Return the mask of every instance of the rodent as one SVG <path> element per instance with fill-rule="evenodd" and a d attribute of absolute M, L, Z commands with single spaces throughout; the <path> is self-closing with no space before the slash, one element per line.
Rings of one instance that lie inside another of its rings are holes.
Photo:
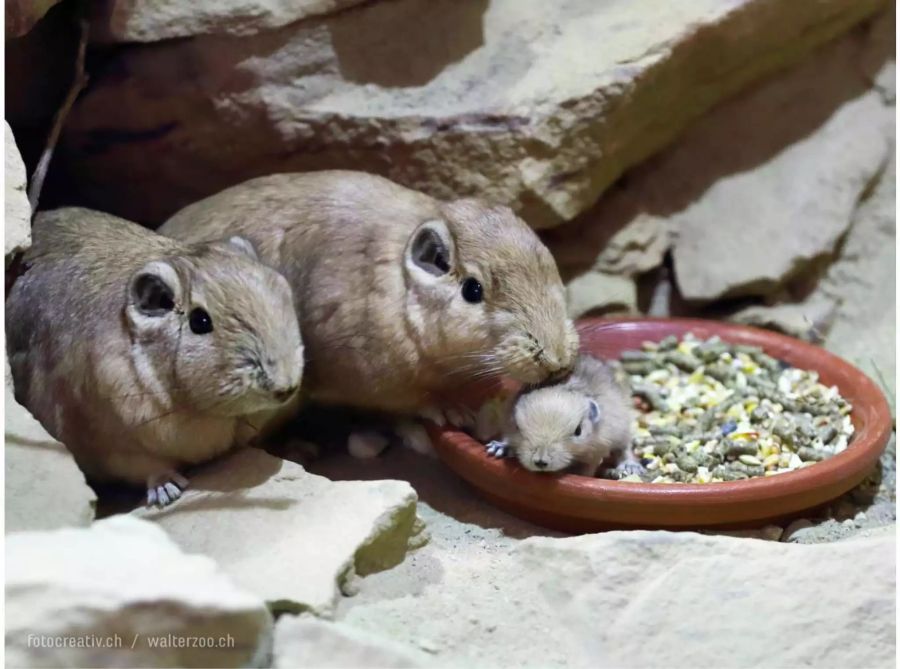
<path fill-rule="evenodd" d="M 264 176 L 230 188 L 179 211 L 158 232 L 188 241 L 200 241 L 239 233 L 254 242 L 262 258 L 285 275 L 293 288 L 308 356 L 304 390 L 313 401 L 413 416 L 442 406 L 463 381 L 507 374 L 523 382 L 538 382 L 571 369 L 577 351 L 578 335 L 566 314 L 564 290 L 554 259 L 535 233 L 508 208 L 469 199 L 444 202 L 374 175 L 346 170 Z"/>
<path fill-rule="evenodd" d="M 34 223 L 32 247 L 25 256 L 25 271 L 14 284 L 6 302 L 7 347 L 17 400 L 30 410 L 51 434 L 67 446 L 90 480 L 114 480 L 148 485 L 148 503 L 164 504 L 179 496 L 187 481 L 176 470 L 183 465 L 200 463 L 254 437 L 261 426 L 297 394 L 303 371 L 303 349 L 290 286 L 277 272 L 259 262 L 251 244 L 240 237 L 192 246 L 157 234 L 122 219 L 77 207 L 41 213 Z"/>
<path fill-rule="evenodd" d="M 505 456 L 510 449 L 525 468 L 538 472 L 554 472 L 577 466 L 583 475 L 595 476 L 601 463 L 612 456 L 622 460 L 619 469 L 626 474 L 639 472 L 642 468 L 631 450 L 631 409 L 628 396 L 614 372 L 606 363 L 590 355 L 580 354 L 571 373 L 564 381 L 524 389 L 512 399 L 507 429 L 502 440 L 490 442 L 486 446 L 490 455 Z"/>

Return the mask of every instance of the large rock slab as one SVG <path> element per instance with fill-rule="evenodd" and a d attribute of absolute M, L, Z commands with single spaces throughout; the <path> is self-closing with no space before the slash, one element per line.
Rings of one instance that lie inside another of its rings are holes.
<path fill-rule="evenodd" d="M 86 483 L 85 478 L 67 448 L 52 438 L 29 412 L 14 400 L 8 364 L 4 354 L 5 378 L 5 533 L 27 530 L 47 530 L 70 526 L 86 526 L 94 519 L 96 495 Z"/>
<path fill-rule="evenodd" d="M 766 295 L 804 274 L 817 261 L 832 254 L 840 238 L 850 226 L 857 203 L 892 151 L 894 112 L 859 69 L 860 45 L 848 40 L 788 74 L 712 112 L 684 138 L 680 150 L 667 157 L 671 169 L 690 170 L 695 177 L 717 171 L 719 176 L 668 220 L 676 237 L 673 256 L 677 284 L 685 300 L 704 302 L 725 297 Z M 766 119 L 759 124 L 747 119 Z"/>
<path fill-rule="evenodd" d="M 326 617 L 331 615 L 342 593 L 353 593 L 356 577 L 394 566 L 403 560 L 412 534 L 419 529 L 416 520 L 416 493 L 408 483 L 397 481 L 333 481 L 306 472 L 300 465 L 276 458 L 260 450 L 246 449 L 202 468 L 178 503 L 166 509 L 142 509 L 135 512 L 137 516 L 157 522 L 185 551 L 212 556 L 237 584 L 265 599 L 273 609 L 295 612 L 307 610 Z"/>
<path fill-rule="evenodd" d="M 209 558 L 183 554 L 158 526 L 130 517 L 115 517 L 95 523 L 88 529 L 65 529 L 47 532 L 22 532 L 6 536 L 6 665 L 12 667 L 217 667 L 263 666 L 271 647 L 272 619 L 262 600 L 236 587 Z"/>
<path fill-rule="evenodd" d="M 150 42 L 202 34 L 221 34 L 244 35 L 278 27 L 309 17 L 338 11 L 359 3 L 364 0 L 301 0 L 297 1 L 273 0 L 219 0 L 213 3 L 192 3 L 179 0 L 107 0 L 95 3 L 91 25 L 92 41 L 139 42 Z"/>
<path fill-rule="evenodd" d="M 27 195 L 27 177 L 24 164 L 17 148 L 16 143 L 9 124 L 4 122 L 5 128 L 5 210 L 4 233 L 4 252 L 7 265 L 12 254 L 25 250 L 30 246 L 31 232 L 31 211 Z"/>
<path fill-rule="evenodd" d="M 424 652 L 363 631 L 341 623 L 324 621 L 309 615 L 286 616 L 280 618 L 276 626 L 273 655 L 275 669 L 294 669 L 298 667 L 307 667 L 343 669 L 347 667 L 377 667 L 385 669 L 434 666 L 431 658 Z"/>
<path fill-rule="evenodd" d="M 473 526 L 466 530 L 467 540 L 425 547 L 416 564 L 404 564 L 395 571 L 370 577 L 357 597 L 347 601 L 341 617 L 344 623 L 409 644 L 428 643 L 439 666 L 547 666 L 636 668 L 673 666 L 794 667 L 893 667 L 895 648 L 895 536 L 891 530 L 872 531 L 870 537 L 819 545 L 802 545 L 689 533 L 651 532 L 612 532 L 566 539 L 530 538 L 516 544 Z"/>
<path fill-rule="evenodd" d="M 246 179 L 268 173 L 341 167 L 374 172 L 441 198 L 476 194 L 514 207 L 536 228 L 568 221 L 589 207 L 622 172 L 662 147 L 711 106 L 763 76 L 790 63 L 886 6 L 885 0 L 823 0 L 813 3 L 754 0 L 628 3 L 575 0 L 548 3 L 537 0 L 398 0 L 370 3 L 247 37 L 201 36 L 121 49 L 92 73 L 92 83 L 70 115 L 60 152 L 79 203 L 143 222 L 159 222 L 187 204 Z"/>

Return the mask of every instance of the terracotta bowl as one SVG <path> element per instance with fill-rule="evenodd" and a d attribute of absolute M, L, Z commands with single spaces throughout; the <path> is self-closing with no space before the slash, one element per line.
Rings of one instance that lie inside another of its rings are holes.
<path fill-rule="evenodd" d="M 732 482 L 701 484 L 660 484 L 619 482 L 568 474 L 543 474 L 527 471 L 512 458 L 499 460 L 486 455 L 483 445 L 464 433 L 451 429 L 432 428 L 432 437 L 440 458 L 496 506 L 540 525 L 568 532 L 590 532 L 608 529 L 637 528 L 689 529 L 754 527 L 789 518 L 830 501 L 857 485 L 871 472 L 888 441 L 892 423 L 889 407 L 883 393 L 866 375 L 842 359 L 818 347 L 790 337 L 765 330 L 720 322 L 690 319 L 643 319 L 620 320 L 586 319 L 578 324 L 583 350 L 605 358 L 615 358 L 622 350 L 638 348 L 644 340 L 658 341 L 670 334 L 680 336 L 690 331 L 703 339 L 718 334 L 724 341 L 760 346 L 769 354 L 799 368 L 817 371 L 823 384 L 836 386 L 853 407 L 851 417 L 856 431 L 846 451 L 805 469 L 779 475 Z"/>

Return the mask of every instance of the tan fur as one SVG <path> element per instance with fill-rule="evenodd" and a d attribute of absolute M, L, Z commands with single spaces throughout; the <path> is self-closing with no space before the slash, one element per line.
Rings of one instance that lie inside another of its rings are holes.
<path fill-rule="evenodd" d="M 302 375 L 303 352 L 289 286 L 283 277 L 229 242 L 189 245 L 153 233 L 116 217 L 81 209 L 63 209 L 41 214 L 35 223 L 33 246 L 26 257 L 27 269 L 14 285 L 6 302 L 7 345 L 17 397 L 53 435 L 67 445 L 89 477 L 142 483 L 186 463 L 199 463 L 233 446 L 238 432 L 246 436 L 281 406 L 273 393 L 298 386 Z M 158 318 L 137 313 L 130 290 L 133 278 L 150 266 L 161 268 L 178 286 L 174 310 Z M 196 335 L 188 327 L 190 311 L 200 305 L 212 318 L 213 332 Z"/>
<path fill-rule="evenodd" d="M 308 355 L 304 387 L 315 400 L 394 412 L 415 412 L 436 404 L 463 380 L 507 373 L 525 382 L 537 382 L 571 367 L 577 347 L 577 336 L 565 313 L 564 290 L 553 258 L 531 229 L 508 209 L 467 200 L 445 203 L 370 174 L 332 171 L 303 174 L 281 174 L 252 180 L 185 208 L 160 228 L 160 232 L 187 241 L 201 241 L 239 233 L 255 243 L 263 259 L 285 275 L 293 287 Z M 409 244 L 420 225 L 431 220 L 445 225 L 455 245 L 448 274 L 435 278 L 421 275 L 404 264 Z M 485 302 L 471 305 L 461 298 L 460 287 L 466 277 L 474 277 L 484 285 Z"/>
<path fill-rule="evenodd" d="M 573 373 L 564 382 L 524 391 L 515 402 L 507 437 L 508 443 L 523 466 L 534 471 L 558 471 L 577 463 L 581 463 L 583 473 L 593 476 L 602 461 L 616 451 L 629 452 L 631 432 L 631 410 L 627 395 L 609 367 L 599 359 L 583 354 L 578 357 Z M 594 400 L 599 408 L 599 422 L 594 426 L 588 418 L 590 400 Z M 546 462 L 545 468 L 536 466 L 537 459 Z M 583 433 L 577 437 L 573 433 L 580 427 Z"/>

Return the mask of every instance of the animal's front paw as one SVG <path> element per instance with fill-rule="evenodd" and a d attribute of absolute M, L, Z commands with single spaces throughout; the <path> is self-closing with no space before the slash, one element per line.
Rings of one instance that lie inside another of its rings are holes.
<path fill-rule="evenodd" d="M 405 446 L 422 455 L 433 457 L 437 456 L 428 433 L 424 426 L 417 422 L 410 420 L 404 420 L 397 423 L 395 427 L 395 432 L 400 438 L 402 442 Z"/>
<path fill-rule="evenodd" d="M 627 460 L 621 463 L 616 467 L 616 471 L 619 472 L 619 477 L 622 478 L 633 475 L 641 476 L 646 473 L 646 469 L 640 462 Z"/>
<path fill-rule="evenodd" d="M 492 440 L 485 445 L 486 451 L 489 455 L 498 458 L 508 457 L 509 453 L 509 445 L 506 441 L 500 440 Z"/>
<path fill-rule="evenodd" d="M 169 471 L 155 476 L 149 477 L 147 483 L 147 491 L 146 504 L 148 507 L 157 506 L 162 508 L 174 503 L 188 486 L 189 482 L 185 477 L 174 471 Z"/>
<path fill-rule="evenodd" d="M 364 431 L 362 432 L 354 432 L 349 435 L 347 444 L 349 453 L 354 457 L 360 459 L 373 459 L 379 456 L 389 444 L 389 440 L 379 433 L 372 431 Z"/>
<path fill-rule="evenodd" d="M 463 405 L 457 405 L 457 406 L 446 408 L 444 412 L 448 424 L 460 430 L 473 430 L 477 422 L 477 412 L 470 408 Z"/>

